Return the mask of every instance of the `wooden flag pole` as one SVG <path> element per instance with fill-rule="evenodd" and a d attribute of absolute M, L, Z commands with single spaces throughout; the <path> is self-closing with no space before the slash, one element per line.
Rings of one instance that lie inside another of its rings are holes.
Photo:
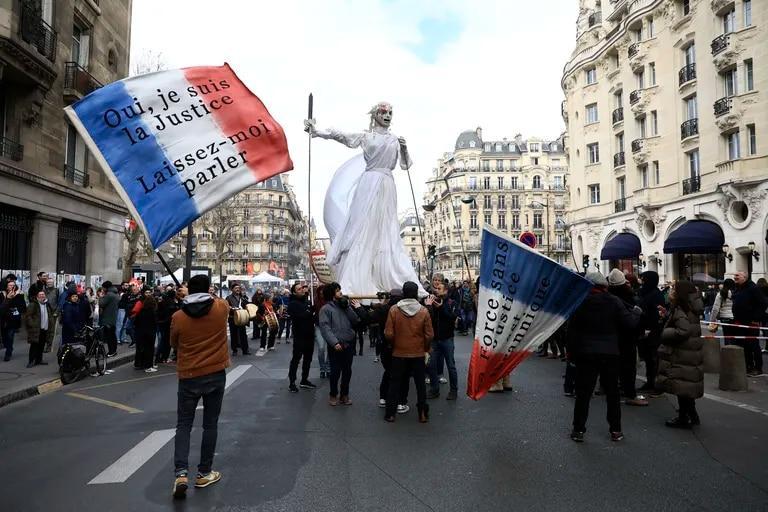
<path fill-rule="evenodd" d="M 308 158 L 307 167 L 308 171 L 307 210 L 308 248 L 307 255 L 308 261 L 307 271 L 309 274 L 309 298 L 310 304 L 314 305 L 314 272 L 311 259 L 311 254 L 313 246 L 312 233 L 311 200 L 311 154 L 312 128 L 308 127 L 304 129 L 308 134 Z M 308 115 L 307 119 L 314 122 L 313 115 L 313 95 L 311 92 L 308 97 Z"/>

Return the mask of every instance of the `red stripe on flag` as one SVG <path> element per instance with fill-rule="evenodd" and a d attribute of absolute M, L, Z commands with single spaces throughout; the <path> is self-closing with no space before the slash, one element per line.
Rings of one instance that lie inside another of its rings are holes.
<path fill-rule="evenodd" d="M 504 353 L 491 353 L 489 356 L 483 355 L 481 357 L 479 340 L 474 339 L 473 347 L 469 367 L 467 389 L 467 396 L 475 400 L 479 399 L 486 395 L 491 386 L 504 376 L 510 372 L 529 356 L 533 353 L 527 350 L 513 352 L 505 357 Z"/>
<path fill-rule="evenodd" d="M 184 69 L 185 78 L 198 94 L 197 99 L 201 99 L 211 111 L 211 115 L 225 137 L 231 141 L 239 153 L 244 152 L 247 165 L 257 181 L 262 181 L 274 175 L 294 169 L 288 150 L 285 134 L 281 126 L 274 120 L 261 100 L 243 84 L 228 64 L 218 67 L 194 67 Z"/>

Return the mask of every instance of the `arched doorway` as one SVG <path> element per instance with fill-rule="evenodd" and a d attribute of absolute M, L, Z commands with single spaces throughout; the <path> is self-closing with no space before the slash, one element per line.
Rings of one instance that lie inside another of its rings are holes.
<path fill-rule="evenodd" d="M 705 220 L 691 220 L 682 224 L 670 233 L 664 243 L 664 254 L 674 254 L 674 261 L 677 279 L 705 283 L 724 280 L 725 271 L 725 256 L 722 249 L 724 242 L 724 235 L 720 226 L 713 222 Z"/>

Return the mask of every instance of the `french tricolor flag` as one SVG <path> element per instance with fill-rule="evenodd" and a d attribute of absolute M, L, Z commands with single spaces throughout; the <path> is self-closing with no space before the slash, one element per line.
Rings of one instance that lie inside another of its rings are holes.
<path fill-rule="evenodd" d="M 589 281 L 524 244 L 486 225 L 482 235 L 480 277 L 476 328 L 469 368 L 467 395 L 475 400 L 483 397 L 494 383 L 507 374 L 533 352 L 537 346 L 550 337 L 571 315 L 587 295 L 592 286 Z"/>
<path fill-rule="evenodd" d="M 228 64 L 218 67 L 197 67 L 157 72 L 117 81 L 93 92 L 64 110 L 82 137 L 154 247 L 158 247 L 208 210 L 247 187 L 293 167 L 283 129 L 272 117 L 264 105 L 240 80 Z"/>

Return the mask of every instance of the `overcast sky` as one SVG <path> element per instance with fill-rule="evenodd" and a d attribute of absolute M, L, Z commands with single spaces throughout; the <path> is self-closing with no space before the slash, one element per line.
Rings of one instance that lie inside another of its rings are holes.
<path fill-rule="evenodd" d="M 443 152 L 452 151 L 459 132 L 482 126 L 485 140 L 521 135 L 555 138 L 565 129 L 560 114 L 562 68 L 574 46 L 578 0 L 283 0 L 277 1 L 255 0 L 133 0 L 132 59 L 140 58 L 149 51 L 160 53 L 169 68 L 230 63 L 241 78 L 262 100 L 285 130 L 295 168 L 289 175 L 303 210 L 307 205 L 307 142 L 302 123 L 306 115 L 308 92 L 314 92 L 317 125 L 358 132 L 368 126 L 367 110 L 380 100 L 394 105 L 393 133 L 406 137 L 414 163 L 411 172 L 419 205 L 431 170 Z M 334 171 L 355 152 L 332 141 L 313 140 L 311 212 L 321 230 L 323 195 Z M 404 172 L 396 170 L 400 211 L 413 206 Z"/>

